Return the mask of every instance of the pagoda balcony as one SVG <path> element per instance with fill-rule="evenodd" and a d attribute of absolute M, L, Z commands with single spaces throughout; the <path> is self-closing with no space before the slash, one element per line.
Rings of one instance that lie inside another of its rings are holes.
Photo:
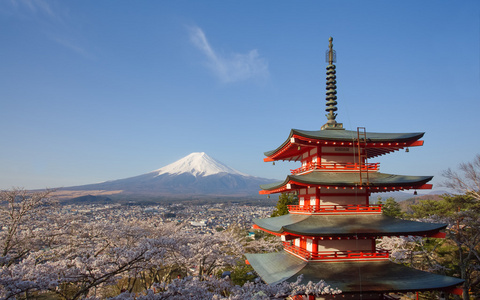
<path fill-rule="evenodd" d="M 319 205 L 288 205 L 289 212 L 293 214 L 303 214 L 307 213 L 312 214 L 340 214 L 359 213 L 378 214 L 382 213 L 382 205 Z"/>
<path fill-rule="evenodd" d="M 292 175 L 298 174 L 306 172 L 310 172 L 315 170 L 338 171 L 347 171 L 356 172 L 360 171 L 367 172 L 375 172 L 379 171 L 379 167 L 380 163 L 361 163 L 363 164 L 355 163 L 325 163 L 327 162 L 320 163 L 314 162 L 316 163 L 309 163 L 299 168 L 290 170 Z"/>
<path fill-rule="evenodd" d="M 315 252 L 309 251 L 303 248 L 290 244 L 290 242 L 283 242 L 284 250 L 289 253 L 294 255 L 304 260 L 325 261 L 366 260 L 385 260 L 389 259 L 389 251 L 382 249 L 376 249 L 374 252 L 366 250 L 360 251 L 351 250 L 341 251 L 321 251 Z"/>

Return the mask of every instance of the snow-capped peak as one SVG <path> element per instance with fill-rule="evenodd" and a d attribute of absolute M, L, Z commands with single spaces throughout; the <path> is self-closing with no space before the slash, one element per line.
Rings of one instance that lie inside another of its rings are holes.
<path fill-rule="evenodd" d="M 231 168 L 220 162 L 212 158 L 203 152 L 194 152 L 179 160 L 173 163 L 152 172 L 153 173 L 157 173 L 157 175 L 166 174 L 175 174 L 190 173 L 195 176 L 207 176 L 219 173 L 227 173 L 240 175 L 244 176 L 248 176 L 248 175 Z"/>

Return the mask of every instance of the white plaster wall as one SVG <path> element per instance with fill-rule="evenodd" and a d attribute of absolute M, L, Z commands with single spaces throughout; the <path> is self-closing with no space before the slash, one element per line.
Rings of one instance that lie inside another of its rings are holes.
<path fill-rule="evenodd" d="M 324 193 L 335 194 L 335 193 L 339 194 L 343 194 L 348 193 L 354 195 L 365 195 L 366 191 L 365 189 L 353 188 L 353 189 L 350 187 L 343 188 L 343 187 L 336 188 L 332 187 L 328 189 L 324 187 L 322 189 L 321 187 L 321 192 Z"/>
<path fill-rule="evenodd" d="M 357 148 L 355 147 L 346 147 L 339 145 L 341 146 L 323 146 L 322 148 L 322 152 L 325 153 L 349 153 L 353 155 L 353 154 L 357 152 Z"/>
<path fill-rule="evenodd" d="M 311 252 L 312 250 L 313 252 L 313 243 L 312 239 L 306 239 L 306 250 Z"/>
<path fill-rule="evenodd" d="M 365 195 L 355 196 L 327 196 L 321 195 L 320 198 L 320 205 L 365 205 L 366 203 Z"/>
<path fill-rule="evenodd" d="M 372 246 L 372 241 L 369 239 L 365 240 L 318 240 L 318 252 L 325 251 L 345 251 L 349 250 L 354 251 L 365 250 L 372 251 L 376 250 Z"/>
<path fill-rule="evenodd" d="M 353 155 L 349 156 L 334 156 L 326 155 L 322 156 L 321 160 L 322 164 L 323 162 L 334 163 L 354 163 L 357 159 Z"/>

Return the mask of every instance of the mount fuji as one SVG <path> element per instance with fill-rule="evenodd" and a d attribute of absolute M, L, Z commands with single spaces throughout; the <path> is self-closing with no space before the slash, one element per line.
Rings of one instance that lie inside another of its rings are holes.
<path fill-rule="evenodd" d="M 152 173 L 158 173 L 158 175 L 167 174 L 177 175 L 185 173 L 189 173 L 196 177 L 208 176 L 217 174 L 222 173 L 226 173 L 244 176 L 249 178 L 249 175 L 240 172 L 227 166 L 224 164 L 212 158 L 203 152 L 195 152 L 173 163 L 159 169 L 151 172 Z"/>
<path fill-rule="evenodd" d="M 114 191 L 122 195 L 140 195 L 152 197 L 173 197 L 177 198 L 181 197 L 186 198 L 198 197 L 202 198 L 215 196 L 216 197 L 253 197 L 258 198 L 259 185 L 276 181 L 277 180 L 256 177 L 242 173 L 214 159 L 203 152 L 196 152 L 188 155 L 181 159 L 154 171 L 133 177 L 80 186 L 61 188 L 60 191 Z"/>

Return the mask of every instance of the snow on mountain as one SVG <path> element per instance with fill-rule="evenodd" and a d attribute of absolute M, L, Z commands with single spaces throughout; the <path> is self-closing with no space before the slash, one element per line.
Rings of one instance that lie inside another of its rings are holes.
<path fill-rule="evenodd" d="M 198 153 L 193 153 L 173 163 L 151 172 L 132 177 L 108 181 L 101 183 L 62 188 L 62 190 L 77 191 L 116 191 L 119 196 L 126 195 L 130 197 L 141 195 L 152 197 L 172 197 L 189 199 L 189 197 L 201 198 L 224 197 L 252 197 L 259 198 L 260 185 L 275 182 L 276 180 L 257 177 L 242 173 L 214 159 L 202 152 Z"/>
<path fill-rule="evenodd" d="M 184 173 L 188 173 L 194 175 L 195 177 L 202 176 L 207 176 L 222 173 L 226 173 L 239 175 L 244 176 L 250 176 L 240 172 L 214 159 L 203 152 L 194 152 L 181 159 L 174 162 L 150 173 L 157 173 L 157 176 L 164 174 L 169 174 L 176 175 Z"/>

